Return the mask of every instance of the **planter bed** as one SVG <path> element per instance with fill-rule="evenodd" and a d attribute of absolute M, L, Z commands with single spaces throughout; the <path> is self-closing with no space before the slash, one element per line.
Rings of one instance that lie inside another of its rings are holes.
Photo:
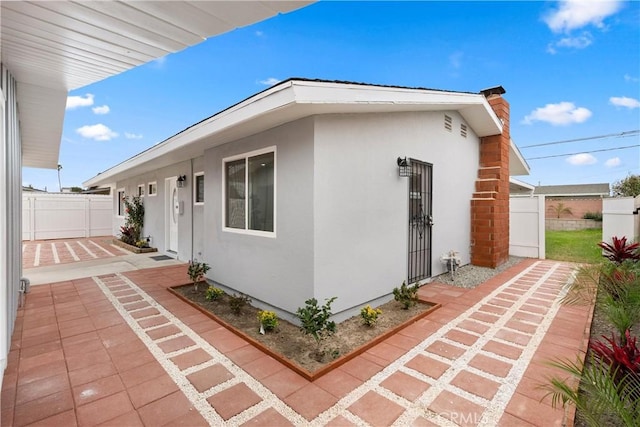
<path fill-rule="evenodd" d="M 112 243 L 120 247 L 130 251 L 137 254 L 144 253 L 146 253 L 157 252 L 157 248 L 148 247 L 144 248 L 137 247 L 137 246 L 130 245 L 118 239 L 113 239 Z"/>

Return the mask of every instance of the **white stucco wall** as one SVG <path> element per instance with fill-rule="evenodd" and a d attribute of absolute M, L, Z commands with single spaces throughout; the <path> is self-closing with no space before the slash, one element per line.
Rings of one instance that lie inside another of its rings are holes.
<path fill-rule="evenodd" d="M 444 130 L 444 113 L 416 113 L 317 116 L 315 125 L 314 164 L 315 168 L 314 185 L 314 292 L 320 301 L 333 296 L 339 297 L 334 304 L 335 312 L 353 308 L 352 313 L 368 301 L 387 295 L 407 277 L 408 215 L 408 178 L 398 177 L 397 157 L 409 157 L 433 164 L 433 183 L 432 274 L 437 275 L 445 271 L 439 260 L 440 255 L 452 249 L 459 251 L 463 264 L 470 263 L 470 202 L 478 172 L 479 140 L 469 129 L 467 138 L 460 137 L 461 117 L 455 112 L 446 112 L 454 119 L 452 132 Z"/>
<path fill-rule="evenodd" d="M 252 296 L 255 302 L 268 302 L 292 314 L 309 298 L 313 297 L 313 169 L 313 118 L 307 118 L 283 125 L 262 133 L 205 151 L 205 173 L 206 201 L 204 215 L 204 235 L 205 260 L 213 267 L 207 277 L 223 285 Z M 222 190 L 223 159 L 272 146 L 276 146 L 276 238 L 223 231 Z"/>

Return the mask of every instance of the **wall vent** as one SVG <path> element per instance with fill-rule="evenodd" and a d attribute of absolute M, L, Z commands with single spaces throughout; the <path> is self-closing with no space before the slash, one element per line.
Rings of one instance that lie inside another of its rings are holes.
<path fill-rule="evenodd" d="M 452 117 L 449 116 L 445 114 L 444 117 L 444 128 L 449 131 L 452 131 Z"/>
<path fill-rule="evenodd" d="M 465 138 L 467 137 L 467 125 L 463 124 L 461 124 L 460 131 L 460 135 Z"/>

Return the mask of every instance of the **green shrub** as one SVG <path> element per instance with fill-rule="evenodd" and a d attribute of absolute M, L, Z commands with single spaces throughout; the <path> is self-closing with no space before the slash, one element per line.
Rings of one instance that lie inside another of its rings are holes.
<path fill-rule="evenodd" d="M 187 273 L 191 281 L 193 282 L 195 291 L 198 292 L 198 283 L 204 280 L 205 274 L 210 270 L 210 266 L 208 264 L 201 262 L 196 261 L 198 260 L 189 261 L 189 264 Z"/>
<path fill-rule="evenodd" d="M 296 314 L 301 322 L 301 328 L 305 334 L 312 335 L 316 341 L 318 352 L 320 347 L 321 342 L 328 337 L 334 334 L 336 330 L 336 326 L 335 322 L 329 320 L 332 314 L 330 305 L 338 298 L 336 296 L 326 300 L 325 304 L 321 307 L 318 306 L 318 301 L 314 298 L 305 301 L 305 307 L 298 308 Z"/>
<path fill-rule="evenodd" d="M 583 219 L 591 219 L 600 222 L 602 222 L 602 213 L 600 212 L 587 212 L 583 215 Z"/>
<path fill-rule="evenodd" d="M 418 299 L 417 294 L 419 287 L 417 283 L 412 286 L 408 287 L 404 281 L 400 288 L 394 288 L 393 291 L 394 299 L 402 305 L 403 309 L 407 310 L 408 309 L 417 303 Z"/>
<path fill-rule="evenodd" d="M 258 312 L 258 319 L 263 328 L 267 331 L 271 331 L 276 329 L 278 325 L 278 318 L 276 313 L 272 311 L 262 310 Z"/>
<path fill-rule="evenodd" d="M 235 315 L 239 315 L 242 313 L 242 309 L 247 305 L 251 303 L 251 299 L 246 295 L 243 294 L 237 295 L 235 293 L 229 297 L 229 305 L 231 310 Z"/>
<path fill-rule="evenodd" d="M 378 308 L 374 310 L 369 304 L 361 309 L 360 314 L 362 318 L 365 325 L 370 327 L 374 325 L 378 321 L 378 316 L 382 314 L 382 310 Z"/>
<path fill-rule="evenodd" d="M 222 296 L 223 294 L 224 296 L 224 291 L 221 289 L 213 286 L 209 286 L 206 291 L 205 298 L 206 299 L 212 301 L 212 300 L 216 300 Z"/>

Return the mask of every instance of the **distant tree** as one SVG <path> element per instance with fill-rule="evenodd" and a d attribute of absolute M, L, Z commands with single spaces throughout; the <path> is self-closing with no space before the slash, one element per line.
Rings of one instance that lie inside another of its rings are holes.
<path fill-rule="evenodd" d="M 615 182 L 612 186 L 613 196 L 616 197 L 635 197 L 640 195 L 640 175 L 634 175 L 630 174 L 625 178 Z"/>
<path fill-rule="evenodd" d="M 74 186 L 70 188 L 70 191 L 74 193 L 80 193 L 84 190 L 80 187 Z"/>
<path fill-rule="evenodd" d="M 556 216 L 556 218 L 561 218 L 561 215 L 564 214 L 573 215 L 571 208 L 568 207 L 563 204 L 565 203 L 559 202 L 558 204 L 554 206 L 554 205 L 550 206 L 553 210 L 553 211 Z"/>

